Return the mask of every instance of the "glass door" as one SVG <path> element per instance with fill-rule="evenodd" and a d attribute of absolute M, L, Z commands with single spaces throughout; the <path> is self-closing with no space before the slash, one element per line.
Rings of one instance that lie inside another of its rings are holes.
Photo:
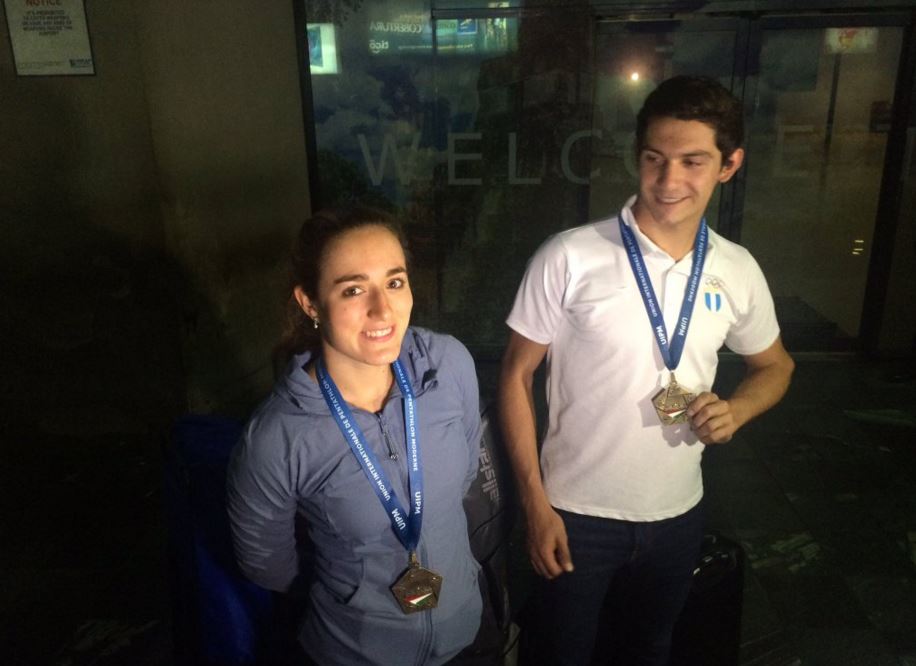
<path fill-rule="evenodd" d="M 863 306 L 903 34 L 903 27 L 857 24 L 853 19 L 838 19 L 829 23 L 770 21 L 761 25 L 757 75 L 749 88 L 746 186 L 740 240 L 759 260 L 770 282 L 788 347 L 798 350 L 852 350 L 860 333 Z"/>

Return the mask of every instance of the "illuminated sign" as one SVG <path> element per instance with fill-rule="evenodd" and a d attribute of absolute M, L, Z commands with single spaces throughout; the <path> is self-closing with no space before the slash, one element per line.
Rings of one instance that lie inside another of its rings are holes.
<path fill-rule="evenodd" d="M 435 29 L 435 48 L 437 52 L 445 54 L 497 53 L 515 50 L 517 42 L 517 18 L 477 18 L 430 20 L 429 14 L 417 13 L 403 13 L 390 17 L 376 17 L 368 22 L 368 51 L 374 55 L 389 55 L 411 53 L 433 53 L 433 33 Z"/>
<path fill-rule="evenodd" d="M 501 53 L 515 50 L 517 45 L 517 18 L 497 17 L 490 18 L 444 19 L 436 22 L 436 35 L 437 51 L 441 53 Z"/>
<path fill-rule="evenodd" d="M 339 70 L 336 43 L 336 27 L 330 23 L 308 23 L 307 31 L 310 73 L 314 75 L 337 74 Z"/>
<path fill-rule="evenodd" d="M 421 13 L 403 13 L 390 17 L 377 17 L 369 22 L 368 27 L 369 40 L 368 44 L 369 50 L 373 55 L 398 54 L 413 52 L 432 52 L 432 26 L 428 15 Z"/>

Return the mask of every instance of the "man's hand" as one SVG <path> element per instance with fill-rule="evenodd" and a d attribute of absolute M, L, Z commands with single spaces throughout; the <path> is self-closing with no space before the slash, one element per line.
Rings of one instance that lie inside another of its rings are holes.
<path fill-rule="evenodd" d="M 543 487 L 539 465 L 536 441 L 536 421 L 532 390 L 533 374 L 544 358 L 550 347 L 535 342 L 513 331 L 503 358 L 498 396 L 499 413 L 505 443 L 514 471 L 521 504 L 524 508 L 527 524 L 528 551 L 535 572 L 550 580 L 567 571 L 573 571 L 564 522 L 550 504 Z"/>
<path fill-rule="evenodd" d="M 527 512 L 527 543 L 530 560 L 536 572 L 543 577 L 549 580 L 555 578 L 565 572 L 571 572 L 573 567 L 568 545 L 565 527 L 561 517 L 551 506 L 539 510 Z"/>
<path fill-rule="evenodd" d="M 688 406 L 687 414 L 691 421 L 691 427 L 704 444 L 718 444 L 730 441 L 737 430 L 753 418 L 775 405 L 787 391 L 794 367 L 794 363 L 783 347 L 781 340 L 777 338 L 769 348 L 757 354 L 743 356 L 747 370 L 745 376 L 728 400 L 720 399 L 715 393 L 703 392 Z"/>
<path fill-rule="evenodd" d="M 692 429 L 704 444 L 716 444 L 725 443 L 731 440 L 739 425 L 732 410 L 729 401 L 719 398 L 715 393 L 703 392 L 694 399 L 688 407 L 687 414 L 690 419 Z"/>

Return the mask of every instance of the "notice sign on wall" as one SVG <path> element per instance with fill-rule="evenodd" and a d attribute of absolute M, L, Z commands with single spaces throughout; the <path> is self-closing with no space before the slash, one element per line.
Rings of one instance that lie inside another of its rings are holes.
<path fill-rule="evenodd" d="M 60 75 L 90 75 L 95 74 L 83 0 L 4 0 L 7 21 L 17 74 L 27 76 Z"/>

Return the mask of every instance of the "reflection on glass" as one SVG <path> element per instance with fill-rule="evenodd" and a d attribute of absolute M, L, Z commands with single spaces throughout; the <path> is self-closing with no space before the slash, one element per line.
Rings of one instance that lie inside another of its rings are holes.
<path fill-rule="evenodd" d="M 442 57 L 437 61 L 436 86 L 444 110 L 442 127 L 447 131 L 446 162 L 436 195 L 441 212 L 437 229 L 443 253 L 439 276 L 438 311 L 442 327 L 479 346 L 503 344 L 506 334 L 504 322 L 528 257 L 549 234 L 585 221 L 582 205 L 590 171 L 591 85 L 591 26 L 585 12 L 568 10 L 551 15 L 477 19 L 474 49 L 463 48 L 458 32 L 463 21 L 437 21 L 436 33 Z"/>
<path fill-rule="evenodd" d="M 375 3 L 369 15 L 368 30 L 368 44 L 369 52 L 374 55 L 398 55 L 431 53 L 433 47 L 432 28 L 428 12 L 418 11 L 400 11 L 402 3 Z"/>
<path fill-rule="evenodd" d="M 833 340 L 833 348 L 846 348 L 859 333 L 863 302 L 901 40 L 901 28 L 866 28 L 764 31 L 759 78 L 749 127 L 746 199 L 741 241 L 752 251 L 767 273 L 787 339 L 793 349 L 824 348 L 824 340 Z"/>
<path fill-rule="evenodd" d="M 499 16 L 498 18 L 473 18 L 436 21 L 436 51 L 441 54 L 494 54 L 517 50 L 517 19 Z"/>
<path fill-rule="evenodd" d="M 506 334 L 504 321 L 528 257 L 549 233 L 584 221 L 583 196 L 590 175 L 592 25 L 585 9 L 521 18 L 512 13 L 432 20 L 429 3 L 422 0 L 388 0 L 370 3 L 349 2 L 344 16 L 333 14 L 337 4 L 306 0 L 308 20 L 336 26 L 338 76 L 312 76 L 312 87 L 321 200 L 327 204 L 356 198 L 399 213 L 407 222 L 412 248 L 412 282 L 416 298 L 415 321 L 451 332 L 476 348 L 502 345 Z M 490 3 L 497 10 L 508 3 Z"/>

